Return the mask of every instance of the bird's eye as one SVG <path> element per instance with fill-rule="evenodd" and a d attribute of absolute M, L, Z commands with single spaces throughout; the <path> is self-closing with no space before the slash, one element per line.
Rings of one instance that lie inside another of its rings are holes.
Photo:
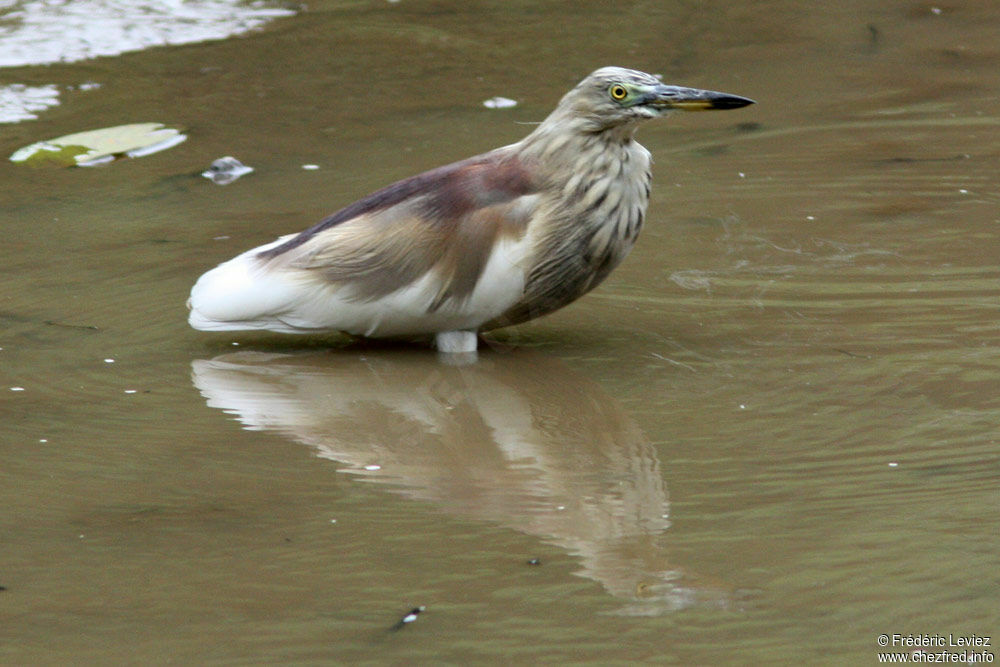
<path fill-rule="evenodd" d="M 621 85 L 615 84 L 609 89 L 609 93 L 612 99 L 616 101 L 621 101 L 627 97 L 627 91 L 625 87 Z"/>

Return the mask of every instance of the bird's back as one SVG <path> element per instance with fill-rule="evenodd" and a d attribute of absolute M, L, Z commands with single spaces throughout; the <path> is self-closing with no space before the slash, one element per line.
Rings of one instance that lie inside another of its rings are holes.
<path fill-rule="evenodd" d="M 300 233 L 247 252 L 203 275 L 192 290 L 190 323 L 196 328 L 208 330 L 263 329 L 297 333 L 321 330 L 339 330 L 366 336 L 413 335 L 441 330 L 476 328 L 514 304 L 523 292 L 537 190 L 532 176 L 509 147 L 419 174 L 381 189 Z"/>

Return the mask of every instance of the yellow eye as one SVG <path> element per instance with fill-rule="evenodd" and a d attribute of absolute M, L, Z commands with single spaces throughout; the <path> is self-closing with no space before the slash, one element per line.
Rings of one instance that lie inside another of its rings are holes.
<path fill-rule="evenodd" d="M 620 101 L 624 100 L 627 96 L 628 92 L 624 86 L 616 84 L 609 89 L 609 93 L 612 99 L 616 101 Z"/>

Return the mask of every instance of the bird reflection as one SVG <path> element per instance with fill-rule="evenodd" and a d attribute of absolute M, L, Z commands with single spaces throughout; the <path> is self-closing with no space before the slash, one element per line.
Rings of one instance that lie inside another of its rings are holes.
<path fill-rule="evenodd" d="M 668 566 L 662 540 L 670 522 L 668 497 L 655 450 L 634 421 L 601 388 L 555 361 L 525 349 L 504 354 L 487 352 L 476 365 L 446 366 L 417 353 L 361 356 L 335 352 L 281 353 L 241 352 L 193 362 L 193 381 L 210 405 L 234 415 L 248 430 L 275 430 L 316 449 L 319 456 L 338 462 L 343 470 L 412 498 L 432 502 L 456 515 L 490 521 L 538 537 L 580 558 L 580 575 L 598 582 L 611 594 L 628 602 L 621 614 L 653 614 L 698 604 L 726 605 L 726 594 L 692 582 L 688 575 Z"/>

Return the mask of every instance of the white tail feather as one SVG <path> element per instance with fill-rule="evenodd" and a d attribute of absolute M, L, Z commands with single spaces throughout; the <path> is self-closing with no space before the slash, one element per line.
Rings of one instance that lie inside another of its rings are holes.
<path fill-rule="evenodd" d="M 262 329 L 297 332 L 301 330 L 282 321 L 281 316 L 294 308 L 295 304 L 301 301 L 303 286 L 280 272 L 271 272 L 264 269 L 254 255 L 270 246 L 264 246 L 244 253 L 218 266 L 201 276 L 192 289 L 188 304 L 190 309 L 189 322 L 195 329 L 211 331 Z"/>
<path fill-rule="evenodd" d="M 259 253 L 284 241 L 280 239 L 273 243 L 248 251 L 208 271 L 197 280 L 188 301 L 190 326 L 207 331 L 266 330 L 287 333 L 314 333 L 318 331 L 341 331 L 356 335 L 375 337 L 404 336 L 475 330 L 510 307 L 522 294 L 524 282 L 523 257 L 528 245 L 526 241 L 497 243 L 472 296 L 459 302 L 448 302 L 439 308 L 430 307 L 441 290 L 440 277 L 433 271 L 387 295 L 368 301 L 355 299 L 352 287 L 326 282 L 319 272 L 293 268 L 258 260 Z M 469 347 L 468 339 L 461 346 Z"/>

